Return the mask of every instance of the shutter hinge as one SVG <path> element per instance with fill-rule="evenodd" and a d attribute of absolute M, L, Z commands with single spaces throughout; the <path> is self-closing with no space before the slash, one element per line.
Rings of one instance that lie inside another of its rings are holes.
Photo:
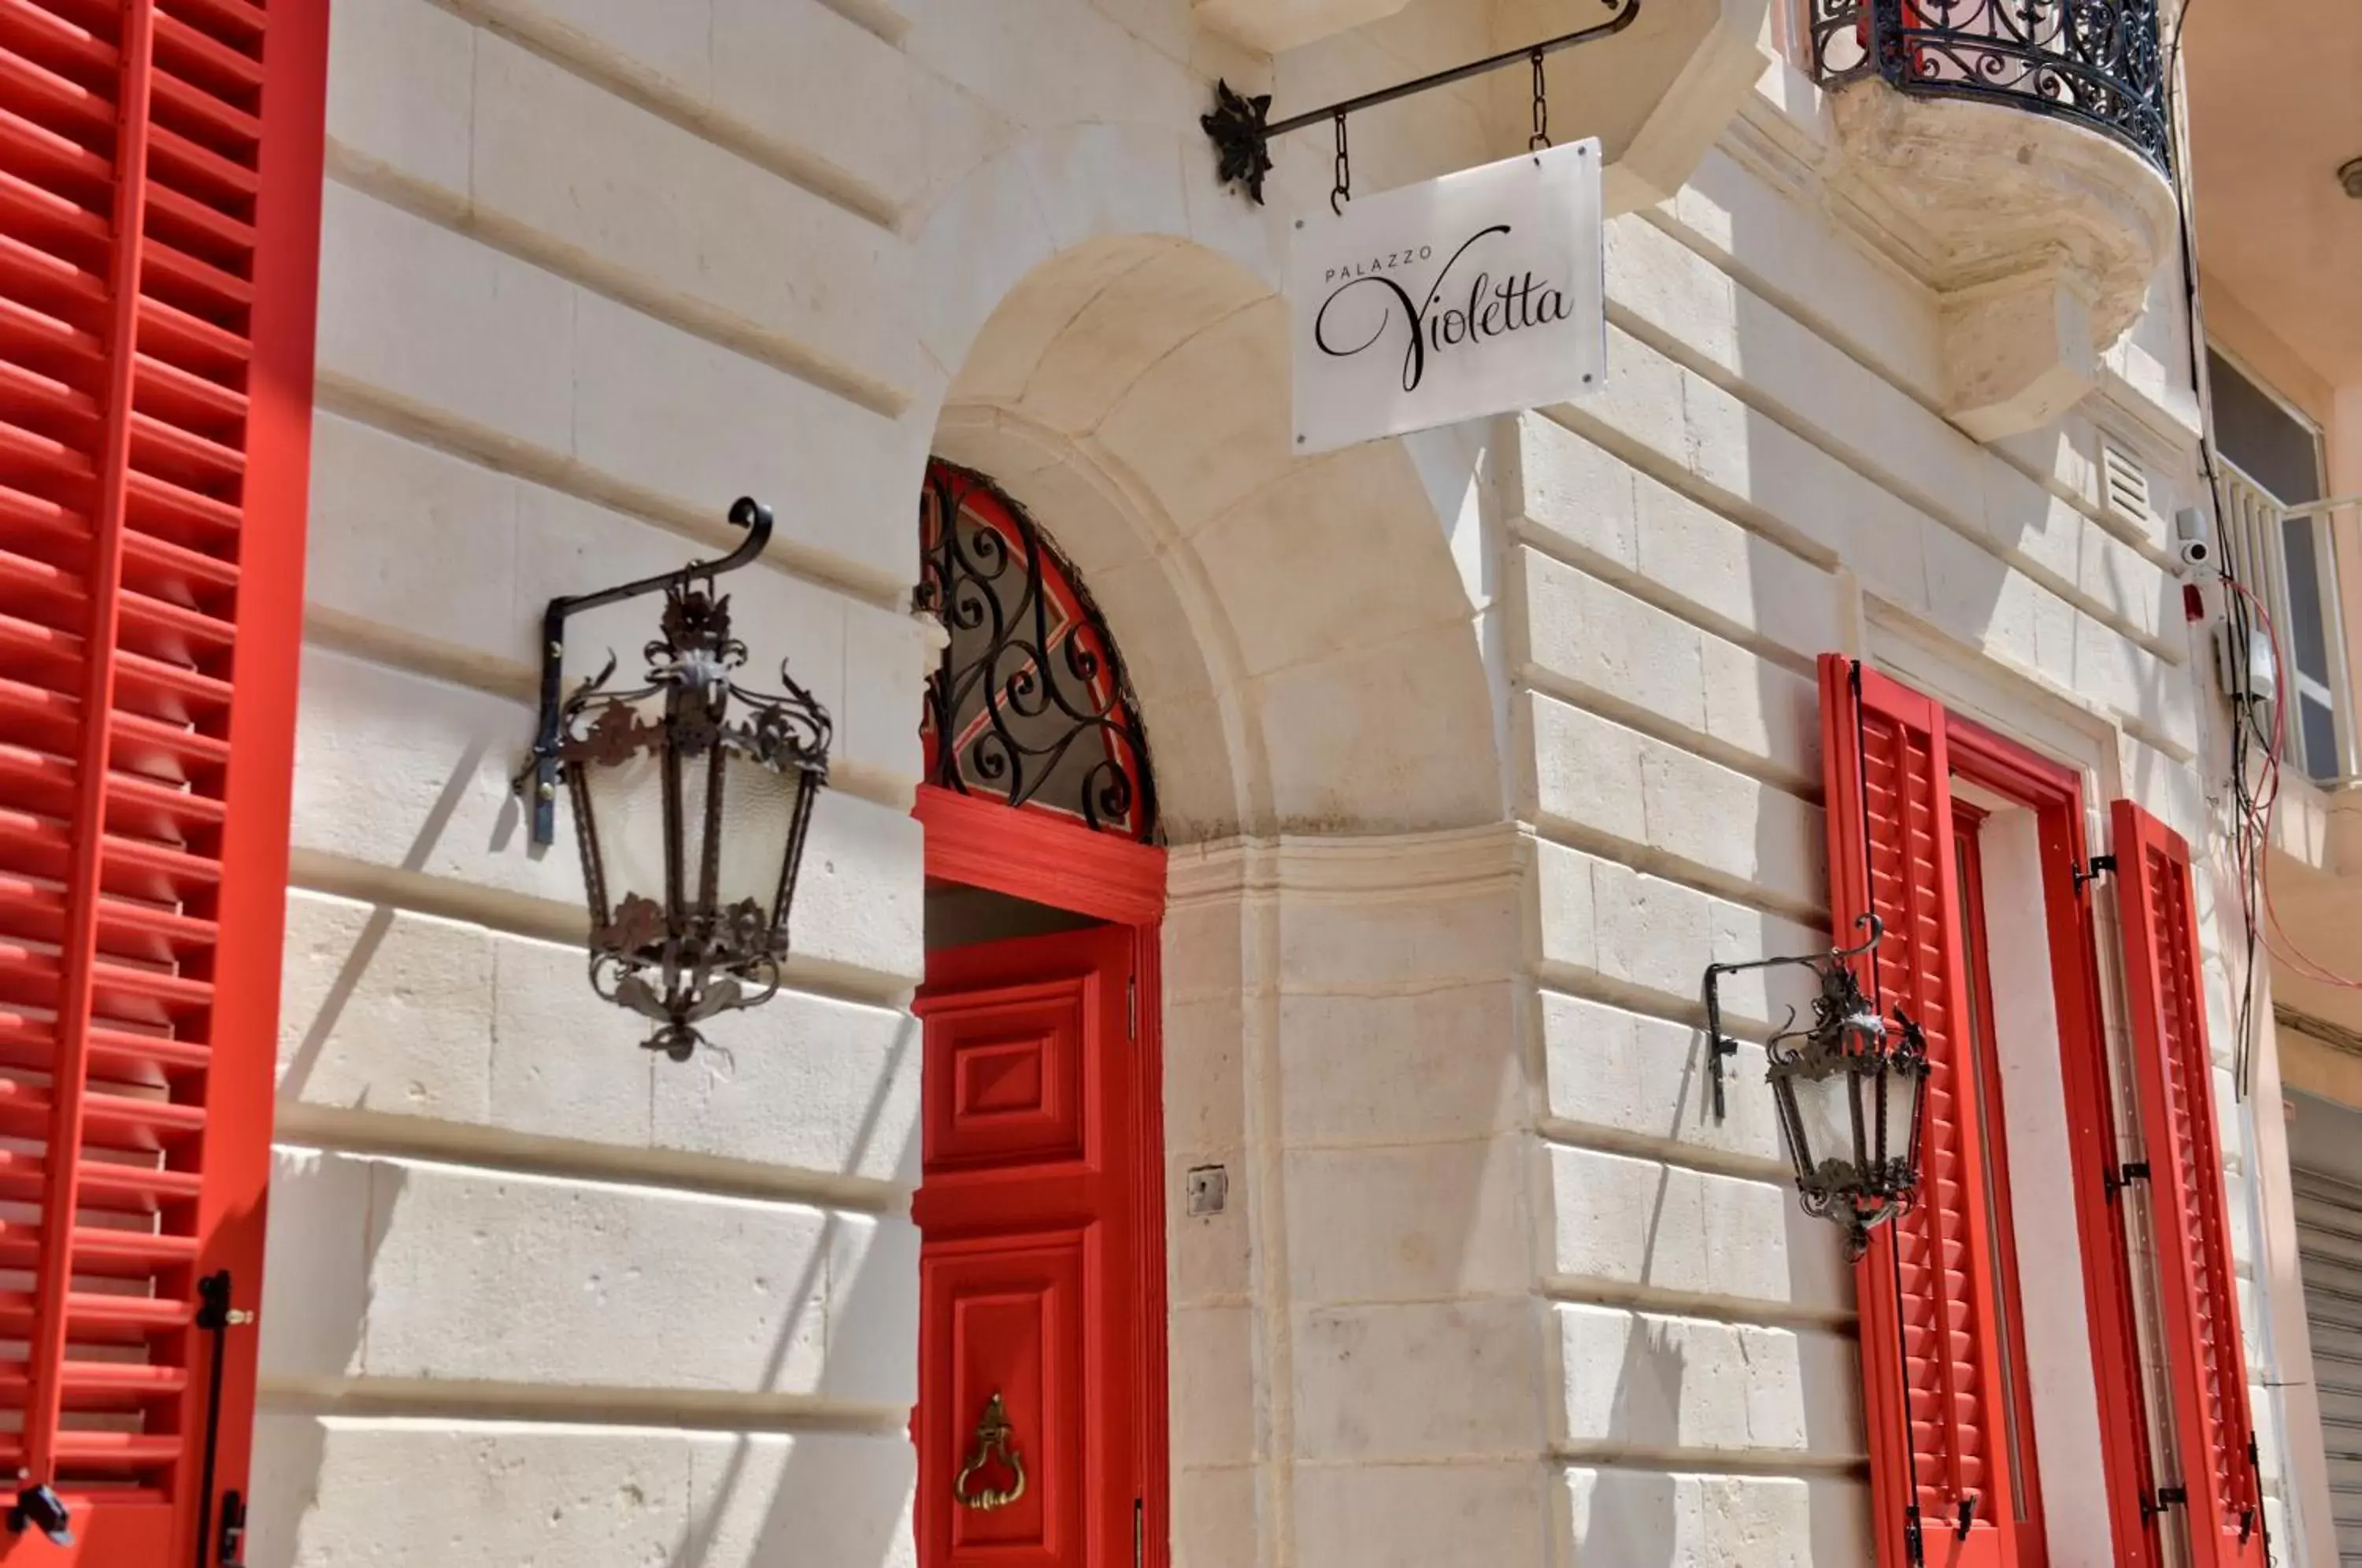
<path fill-rule="evenodd" d="M 1971 1532 L 1979 1501 L 1978 1494 L 1971 1493 L 1959 1500 L 1956 1523 L 1956 1539 L 1965 1540 Z"/>
<path fill-rule="evenodd" d="M 2147 1183 L 2151 1178 L 2151 1168 L 2147 1161 L 2122 1162 L 2106 1178 L 2106 1197 L 2111 1203 L 2116 1202 L 2125 1188 L 2136 1181 Z"/>
<path fill-rule="evenodd" d="M 1136 977 L 1127 977 L 1127 1039 L 1136 1041 L 1138 1036 L 1138 988 Z"/>
<path fill-rule="evenodd" d="M 2160 1516 L 2168 1507 L 2187 1505 L 2188 1496 L 2186 1487 L 2180 1485 L 2158 1486 L 2152 1496 L 2143 1497 L 2142 1507 L 2145 1521 L 2152 1521 Z"/>
<path fill-rule="evenodd" d="M 2072 877 L 2075 894 L 2080 898 L 2084 896 L 2090 884 L 2103 875 L 2112 876 L 2118 870 L 2117 857 L 2112 853 L 2092 856 L 2087 862 L 2073 868 Z"/>
<path fill-rule="evenodd" d="M 242 1551 L 248 1518 L 245 1499 L 236 1488 L 221 1493 L 218 1535 L 215 1535 L 213 1513 L 229 1330 L 250 1326 L 257 1320 L 254 1311 L 233 1308 L 234 1276 L 225 1269 L 202 1278 L 198 1284 L 199 1307 L 193 1320 L 196 1328 L 212 1335 L 211 1373 L 208 1386 L 196 1539 L 197 1568 L 242 1568 Z"/>
<path fill-rule="evenodd" d="M 2240 1544 L 2244 1547 L 2258 1529 L 2263 1529 L 2265 1556 L 2268 1563 L 2272 1561 L 2268 1528 L 2262 1513 L 2265 1495 L 2257 1438 L 2251 1430 L 2246 1444 L 2246 1451 L 2256 1491 L 2256 1501 L 2242 1510 Z"/>

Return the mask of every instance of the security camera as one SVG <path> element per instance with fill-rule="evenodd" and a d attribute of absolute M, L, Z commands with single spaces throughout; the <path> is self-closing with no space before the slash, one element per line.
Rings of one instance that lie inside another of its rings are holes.
<path fill-rule="evenodd" d="M 2216 559 L 2212 524 L 2204 510 L 2194 506 L 2180 509 L 2175 515 L 2175 532 L 2178 558 L 2186 572 L 2213 568 Z"/>

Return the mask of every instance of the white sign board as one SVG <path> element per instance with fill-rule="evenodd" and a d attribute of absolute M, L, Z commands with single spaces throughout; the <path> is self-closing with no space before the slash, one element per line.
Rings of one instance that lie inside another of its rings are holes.
<path fill-rule="evenodd" d="M 1341 216 L 1324 212 L 1297 220 L 1290 261 L 1295 451 L 1306 455 L 1401 433 L 1568 401 L 1600 388 L 1606 372 L 1600 143 L 1595 138 L 1540 150 L 1346 204 Z"/>

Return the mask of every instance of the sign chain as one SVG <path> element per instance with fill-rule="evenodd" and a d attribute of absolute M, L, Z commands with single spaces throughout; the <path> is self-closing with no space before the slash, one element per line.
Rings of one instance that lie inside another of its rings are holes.
<path fill-rule="evenodd" d="M 1545 51 L 1538 47 L 1531 53 L 1533 128 L 1529 144 L 1529 151 L 1539 152 L 1552 146 L 1549 129 L 1549 111 L 1545 66 Z"/>
<path fill-rule="evenodd" d="M 1351 201 L 1350 157 L 1346 113 L 1339 112 L 1334 116 L 1335 149 L 1333 186 L 1330 200 L 1333 212 L 1341 216 L 1345 204 Z"/>

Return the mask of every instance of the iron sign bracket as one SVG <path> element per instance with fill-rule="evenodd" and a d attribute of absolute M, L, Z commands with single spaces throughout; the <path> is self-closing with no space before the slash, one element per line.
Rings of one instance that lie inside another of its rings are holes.
<path fill-rule="evenodd" d="M 1341 131 L 1349 115 L 1525 62 L 1533 62 L 1539 74 L 1540 61 L 1549 55 L 1624 31 L 1639 18 L 1644 0 L 1626 0 L 1611 20 L 1273 122 L 1269 117 L 1271 94 L 1247 95 L 1233 90 L 1226 81 L 1217 81 L 1215 108 L 1201 116 L 1200 124 L 1218 151 L 1218 180 L 1241 185 L 1256 204 L 1264 203 L 1264 182 L 1273 166 L 1268 149 L 1272 138 L 1316 125 L 1331 125 Z M 1619 0 L 1602 0 L 1603 5 L 1617 6 Z"/>

